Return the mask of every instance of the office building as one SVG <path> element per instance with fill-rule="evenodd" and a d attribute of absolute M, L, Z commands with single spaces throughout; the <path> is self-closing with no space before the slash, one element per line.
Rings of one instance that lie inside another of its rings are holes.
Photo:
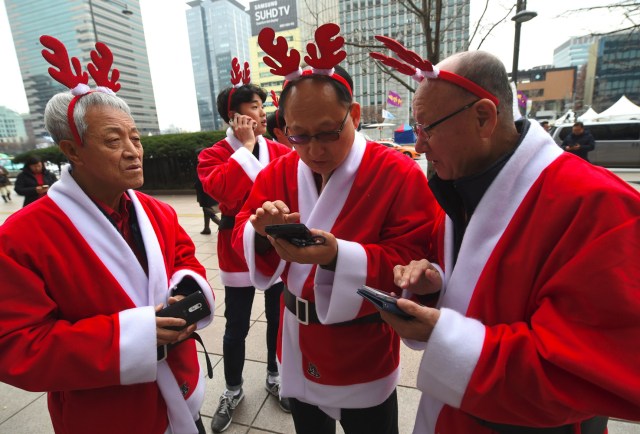
<path fill-rule="evenodd" d="M 589 61 L 591 66 L 587 69 L 587 76 L 585 90 L 585 105 L 590 105 L 598 112 L 604 111 L 624 95 L 636 104 L 640 103 L 640 32 L 628 32 L 626 33 L 609 35 L 601 37 L 593 50 Z"/>
<path fill-rule="evenodd" d="M 216 105 L 217 95 L 224 89 L 231 86 L 230 75 L 232 57 L 237 57 L 242 64 L 250 59 L 248 43 L 250 36 L 250 26 L 249 15 L 242 4 L 234 0 L 194 0 L 186 3 L 191 7 L 186 12 L 199 116 L 201 131 L 224 129 L 224 122 L 218 113 Z M 252 70 L 252 81 L 254 81 L 255 72 Z"/>
<path fill-rule="evenodd" d="M 598 40 L 598 36 L 589 35 L 584 36 L 573 37 L 554 49 L 553 65 L 557 68 L 585 65 L 589 59 L 589 50 L 592 44 Z"/>
<path fill-rule="evenodd" d="M 547 67 L 534 68 L 530 70 L 518 71 L 518 80 L 517 89 L 523 92 L 531 103 L 531 107 L 527 116 L 542 119 L 554 120 L 565 112 L 570 109 L 576 109 L 576 93 L 577 67 L 573 66 L 561 68 Z"/>
<path fill-rule="evenodd" d="M 401 41 L 405 46 L 426 58 L 426 38 L 421 23 L 411 11 L 408 6 L 394 0 L 363 0 L 357 1 L 339 0 L 339 14 L 342 33 L 348 41 L 359 45 L 370 46 L 381 45 L 374 39 L 375 35 L 382 34 Z M 381 112 L 384 107 L 395 116 L 394 123 L 401 124 L 411 119 L 410 104 L 412 93 L 408 88 L 415 89 L 416 83 L 409 77 L 402 77 L 407 86 L 402 85 L 388 75 L 381 72 L 368 55 L 369 49 L 347 46 L 348 55 L 345 67 L 354 77 L 354 97 L 362 104 L 363 124 L 374 123 L 381 121 Z M 469 38 L 469 0 L 449 0 L 443 2 L 441 29 L 439 49 L 441 59 L 455 53 L 466 49 Z M 400 107 L 385 104 L 389 98 L 389 92 L 393 92 L 401 98 L 393 98 L 396 104 L 402 100 Z"/>
<path fill-rule="evenodd" d="M 65 44 L 70 56 L 78 57 L 85 69 L 90 60 L 90 52 L 98 41 L 106 43 L 114 53 L 114 67 L 119 69 L 121 89 L 118 93 L 129 105 L 138 128 L 142 134 L 156 134 L 159 129 L 140 9 L 138 0 L 53 0 L 45 2 L 34 0 L 5 0 L 6 7 L 29 106 L 29 120 L 32 124 L 36 138 L 47 134 L 44 127 L 43 114 L 47 102 L 56 93 L 67 90 L 64 86 L 52 79 L 47 72 L 49 65 L 41 55 L 42 46 L 39 42 L 40 35 L 46 34 L 56 37 Z M 94 87 L 91 78 L 89 84 Z"/>
<path fill-rule="evenodd" d="M 27 140 L 27 134 L 24 122 L 20 114 L 12 110 L 2 106 L 0 106 L 0 143 L 17 143 L 24 144 Z"/>

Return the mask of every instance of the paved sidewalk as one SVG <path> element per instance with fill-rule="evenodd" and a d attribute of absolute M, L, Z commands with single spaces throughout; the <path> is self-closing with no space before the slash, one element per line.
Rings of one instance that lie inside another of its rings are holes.
<path fill-rule="evenodd" d="M 280 410 L 276 400 L 265 391 L 264 386 L 266 371 L 266 347 L 265 343 L 266 323 L 263 297 L 257 292 L 251 317 L 252 322 L 247 342 L 244 375 L 246 397 L 234 414 L 234 422 L 225 433 L 234 434 L 283 433 L 295 433 L 291 416 Z M 206 429 L 210 432 L 210 422 L 218 402 L 218 398 L 224 387 L 224 380 L 222 360 L 222 339 L 224 328 L 224 290 L 220 281 L 216 250 L 216 238 L 215 225 L 211 224 L 214 231 L 212 235 L 201 235 L 203 217 L 194 195 L 180 196 L 158 196 L 159 199 L 172 205 L 179 215 L 180 223 L 191 236 L 196 246 L 198 258 L 207 269 L 207 276 L 216 294 L 216 316 L 212 324 L 201 333 L 214 367 L 214 379 L 207 381 L 207 388 L 202 412 Z M 28 392 L 0 383 L 0 434 L 46 434 L 53 433 L 46 405 L 46 394 Z M 403 366 L 400 384 L 398 389 L 400 434 L 411 433 L 420 393 L 414 386 L 421 354 L 413 351 L 403 345 L 401 355 Z M 609 434 L 640 434 L 640 425 L 613 420 L 609 425 Z M 23 198 L 15 195 L 13 202 L 8 204 L 0 203 L 0 224 L 13 212 L 19 209 Z M 204 367 L 204 358 L 201 353 L 201 362 Z M 338 434 L 343 432 L 338 425 Z"/>

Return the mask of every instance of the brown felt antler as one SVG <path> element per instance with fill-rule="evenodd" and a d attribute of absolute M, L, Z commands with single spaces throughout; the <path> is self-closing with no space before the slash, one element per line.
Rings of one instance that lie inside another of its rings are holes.
<path fill-rule="evenodd" d="M 281 36 L 275 39 L 275 31 L 271 28 L 266 27 L 262 29 L 258 36 L 258 41 L 259 45 L 268 56 L 263 56 L 263 61 L 271 68 L 270 72 L 275 75 L 287 76 L 299 70 L 300 62 L 300 53 L 294 49 L 289 50 L 288 44 L 285 38 Z"/>
<path fill-rule="evenodd" d="M 51 52 L 43 49 L 41 53 L 47 62 L 53 66 L 47 69 L 52 78 L 71 89 L 75 88 L 79 84 L 88 84 L 88 75 L 86 71 L 82 71 L 82 67 L 79 60 L 75 57 L 69 58 L 66 48 L 62 42 L 52 36 L 44 35 L 39 38 L 42 45 L 51 50 Z"/>
<path fill-rule="evenodd" d="M 337 24 L 332 23 L 328 23 L 319 27 L 315 32 L 315 44 L 311 43 L 307 44 L 307 50 L 308 54 L 304 59 L 307 64 L 316 69 L 328 70 L 333 68 L 346 58 L 346 52 L 340 49 L 344 46 L 345 41 L 343 37 L 339 36 L 340 28 Z"/>
<path fill-rule="evenodd" d="M 115 68 L 111 69 L 113 65 L 113 55 L 110 49 L 102 42 L 97 42 L 95 46 L 97 50 L 92 50 L 90 54 L 93 63 L 88 64 L 87 69 L 98 86 L 107 88 L 113 91 L 114 93 L 120 91 L 121 85 L 117 82 L 120 76 L 119 70 Z M 108 77 L 111 71 L 111 79 Z"/>

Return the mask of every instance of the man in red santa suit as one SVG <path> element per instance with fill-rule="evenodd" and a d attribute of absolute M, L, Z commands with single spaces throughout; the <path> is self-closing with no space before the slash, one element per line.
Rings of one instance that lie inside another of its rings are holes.
<path fill-rule="evenodd" d="M 73 93 L 57 93 L 45 107 L 45 126 L 71 164 L 63 168 L 60 181 L 51 186 L 46 196 L 8 218 L 0 228 L 0 323 L 0 381 L 31 391 L 48 391 L 48 404 L 53 427 L 57 434 L 96 433 L 205 433 L 198 414 L 204 398 L 205 385 L 193 339 L 185 340 L 194 330 L 210 323 L 213 314 L 184 329 L 185 319 L 156 317 L 156 310 L 201 290 L 212 313 L 215 299 L 190 239 L 178 223 L 176 213 L 169 206 L 134 190 L 143 184 L 142 151 L 139 134 L 128 105 L 113 92 L 118 89 L 116 69 L 111 82 L 89 65 L 93 77 L 102 88 L 89 92 L 86 73 L 72 72 L 63 44 L 46 35 L 40 40 L 55 53 L 61 72 L 53 71 L 54 78 L 73 88 Z M 95 44 L 103 59 L 107 58 L 104 45 Z M 105 65 L 91 54 L 99 69 Z M 43 50 L 50 63 L 54 56 Z M 177 332 L 166 327 L 183 328 Z"/>
<path fill-rule="evenodd" d="M 640 262 L 638 258 L 640 234 L 640 194 L 606 169 L 590 165 L 578 157 L 562 151 L 539 125 L 524 118 L 514 122 L 511 106 L 512 95 L 504 65 L 491 54 L 480 52 L 463 52 L 450 57 L 434 68 L 418 71 L 426 76 L 412 100 L 418 136 L 417 149 L 425 153 L 437 172 L 428 184 L 448 216 L 442 223 L 444 248 L 440 262 L 445 272 L 441 280 L 427 259 L 395 267 L 395 283 L 409 293 L 424 294 L 440 290 L 436 309 L 401 299 L 397 306 L 417 318 L 409 322 L 383 312 L 383 318 L 410 344 L 424 350 L 416 385 L 423 391 L 414 433 L 542 433 L 606 433 L 607 417 L 640 420 L 640 351 L 636 348 L 640 337 Z"/>
<path fill-rule="evenodd" d="M 219 225 L 217 249 L 221 279 L 225 287 L 225 314 L 226 322 L 223 343 L 223 358 L 226 388 L 220 397 L 211 425 L 214 432 L 221 432 L 227 429 L 231 423 L 234 410 L 244 397 L 242 375 L 245 356 L 245 342 L 250 326 L 250 316 L 255 293 L 244 258 L 233 250 L 231 243 L 232 232 L 236 215 L 244 204 L 258 174 L 268 163 L 291 151 L 288 147 L 263 137 L 266 130 L 266 114 L 263 108 L 267 93 L 257 85 L 250 83 L 250 75 L 247 62 L 242 72 L 238 60 L 234 59 L 231 74 L 234 87 L 227 88 L 218 95 L 217 102 L 218 113 L 230 126 L 227 131 L 227 138 L 202 151 L 199 155 L 198 174 L 205 192 L 218 201 L 222 217 Z M 280 381 L 276 359 L 276 352 L 280 310 L 280 300 L 283 284 L 280 280 L 264 291 L 265 313 L 267 320 L 266 340 L 267 344 L 267 370 L 265 384 L 266 390 L 277 398 L 282 411 L 289 411 L 288 400 L 280 398 Z"/>
<path fill-rule="evenodd" d="M 338 419 L 346 433 L 398 433 L 398 420 L 396 387 L 399 377 L 399 338 L 380 318 L 373 307 L 356 293 L 363 283 L 387 291 L 394 290 L 392 264 L 405 263 L 427 253 L 437 205 L 430 193 L 415 195 L 414 190 L 427 191 L 426 176 L 413 161 L 381 145 L 368 141 L 355 130 L 360 120 L 360 105 L 353 100 L 351 77 L 336 65 L 322 64 L 319 59 L 306 59 L 313 69 L 301 72 L 295 63 L 276 71 L 290 79 L 282 91 L 280 102 L 286 121 L 288 139 L 297 150 L 273 162 L 260 173 L 246 203 L 236 218 L 234 245 L 245 254 L 254 284 L 259 288 L 269 287 L 280 276 L 286 282 L 279 353 L 282 381 L 282 395 L 290 398 L 293 417 L 297 433 L 334 433 Z M 283 239 L 266 238 L 265 225 L 303 222 L 322 243 L 299 248 Z M 327 48 L 343 38 L 333 38 L 340 28 L 329 23 L 316 31 L 319 46 Z M 271 37 L 268 32 L 259 36 L 262 50 L 270 54 Z M 321 57 L 332 62 L 343 57 L 324 52 Z"/>

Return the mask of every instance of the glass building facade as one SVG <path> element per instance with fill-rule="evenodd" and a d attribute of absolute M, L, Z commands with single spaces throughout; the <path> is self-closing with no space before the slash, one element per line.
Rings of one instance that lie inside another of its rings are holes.
<path fill-rule="evenodd" d="M 5 0 L 9 20 L 29 106 L 29 119 L 37 138 L 47 134 L 44 127 L 43 114 L 47 102 L 54 94 L 68 90 L 50 77 L 47 71 L 50 66 L 41 55 L 42 46 L 39 42 L 39 37 L 44 34 L 54 36 L 65 44 L 70 55 L 78 58 L 85 69 L 90 60 L 90 52 L 98 41 L 106 43 L 114 53 L 114 68 L 119 69 L 121 89 L 117 94 L 129 104 L 138 128 L 142 134 L 156 134 L 159 129 L 140 9 L 138 0 L 115 1 L 111 0 L 49 0 L 44 7 L 43 2 L 35 0 Z M 90 86 L 94 85 L 90 78 Z"/>
<path fill-rule="evenodd" d="M 231 85 L 230 77 L 231 61 L 234 56 L 239 58 L 241 65 L 250 59 L 248 43 L 251 35 L 249 15 L 241 4 L 233 0 L 194 0 L 187 3 L 190 7 L 186 12 L 189 38 L 201 131 L 216 130 L 224 129 L 224 121 L 217 112 L 216 101 L 218 93 Z"/>
<path fill-rule="evenodd" d="M 554 49 L 553 64 L 556 68 L 574 66 L 580 66 L 586 64 L 589 59 L 589 51 L 590 47 L 598 38 L 588 34 L 587 36 L 573 37 Z"/>

